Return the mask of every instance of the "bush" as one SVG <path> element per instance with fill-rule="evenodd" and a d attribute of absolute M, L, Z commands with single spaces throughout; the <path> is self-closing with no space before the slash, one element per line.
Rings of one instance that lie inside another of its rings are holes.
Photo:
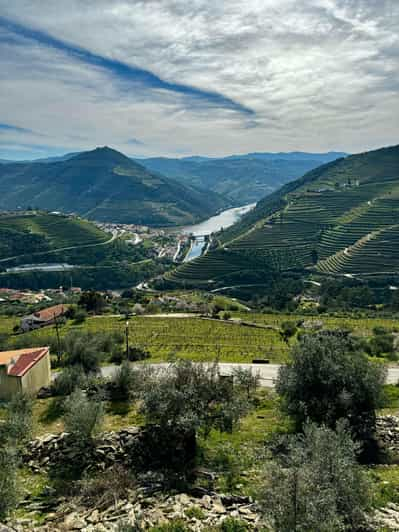
<path fill-rule="evenodd" d="M 108 386 L 109 394 L 110 399 L 114 401 L 128 401 L 134 398 L 138 398 L 151 374 L 151 368 L 132 368 L 128 361 L 124 361 L 119 369 L 117 369 Z"/>
<path fill-rule="evenodd" d="M 21 446 L 29 439 L 32 431 L 32 402 L 30 397 L 25 394 L 18 394 L 12 399 L 8 405 L 4 422 L 0 424 L 0 520 L 2 520 L 17 506 L 18 500 L 17 471 L 20 461 Z"/>
<path fill-rule="evenodd" d="M 69 433 L 72 445 L 82 448 L 91 445 L 93 436 L 100 428 L 102 420 L 103 410 L 102 404 L 99 398 L 95 399 L 89 399 L 80 389 L 76 389 L 65 401 L 65 410 L 64 419 L 65 431 Z"/>
<path fill-rule="evenodd" d="M 236 518 L 231 517 L 227 517 L 221 524 L 219 528 L 220 532 L 246 532 L 250 529 L 249 528 L 248 524 L 244 521 Z"/>
<path fill-rule="evenodd" d="M 126 492 L 136 490 L 136 483 L 130 472 L 120 465 L 117 464 L 105 471 L 95 475 L 91 474 L 82 479 L 79 483 L 79 494 L 83 503 L 88 507 L 96 507 L 100 504 L 105 507 L 111 506 L 111 504 L 116 505 L 118 501 L 126 497 Z"/>
<path fill-rule="evenodd" d="M 285 321 L 281 324 L 281 328 L 280 335 L 284 342 L 288 343 L 290 338 L 296 335 L 297 329 L 296 323 L 291 321 Z"/>
<path fill-rule="evenodd" d="M 276 532 L 309 531 L 325 532 L 348 531 L 361 531 L 364 523 L 364 510 L 368 507 L 370 500 L 369 481 L 356 461 L 356 446 L 342 423 L 338 423 L 336 432 L 324 426 L 319 427 L 314 424 L 309 424 L 304 427 L 304 434 L 293 438 L 289 446 L 288 454 L 281 456 L 278 462 L 268 469 L 268 480 L 263 495 L 263 509 Z"/>
<path fill-rule="evenodd" d="M 51 387 L 53 395 L 58 396 L 64 396 L 69 395 L 77 388 L 83 388 L 86 381 L 86 376 L 81 366 L 73 366 L 62 369 L 63 370 L 56 378 L 53 382 Z"/>
<path fill-rule="evenodd" d="M 149 528 L 149 532 L 187 532 L 190 530 L 189 529 L 184 521 L 180 519 L 174 519 L 167 523 L 163 524 L 153 527 Z"/>
<path fill-rule="evenodd" d="M 307 419 L 334 429 L 338 420 L 347 419 L 356 439 L 365 442 L 372 438 L 375 426 L 375 411 L 383 402 L 383 386 L 387 369 L 382 365 L 369 361 L 366 355 L 358 351 L 351 337 L 337 333 L 319 333 L 315 335 L 304 335 L 291 352 L 292 362 L 280 368 L 276 386 L 277 391 L 282 397 L 282 407 L 296 422 L 297 429 L 301 429 Z"/>
<path fill-rule="evenodd" d="M 151 354 L 147 351 L 141 348 L 132 346 L 134 347 L 129 347 L 129 360 L 133 362 L 147 359 L 151 357 Z"/>
<path fill-rule="evenodd" d="M 105 298 L 98 292 L 92 290 L 83 293 L 80 298 L 78 304 L 79 306 L 84 308 L 88 312 L 92 312 L 96 314 L 100 314 L 103 311 L 106 304 Z"/>
<path fill-rule="evenodd" d="M 221 378 L 218 365 L 214 364 L 210 366 L 181 360 L 172 364 L 163 372 L 149 381 L 144 391 L 141 412 L 145 417 L 147 424 L 153 427 L 153 437 L 158 441 L 164 443 L 160 460 L 165 460 L 165 466 L 184 468 L 187 462 L 194 458 L 196 449 L 196 435 L 199 430 L 206 438 L 213 427 L 223 431 L 231 431 L 241 415 L 246 411 L 247 404 L 243 397 L 235 393 L 230 380 Z M 182 443 L 182 455 L 176 454 L 177 441 Z"/>
<path fill-rule="evenodd" d="M 0 446 L 5 446 L 9 445 L 13 447 L 19 447 L 30 438 L 32 431 L 32 409 L 33 405 L 31 397 L 23 393 L 21 393 L 14 396 L 7 406 L 6 414 L 4 422 L 0 424 Z"/>
<path fill-rule="evenodd" d="M 259 373 L 254 374 L 250 369 L 246 369 L 239 367 L 233 369 L 233 374 L 234 382 L 237 388 L 245 393 L 248 400 L 253 399 L 256 391 L 259 386 L 260 381 L 260 377 Z"/>
<path fill-rule="evenodd" d="M 0 491 L 1 495 L 0 500 L 0 521 L 4 520 L 11 511 L 16 508 L 18 501 L 17 471 L 18 463 L 17 457 L 15 451 L 9 447 L 0 447 Z"/>
<path fill-rule="evenodd" d="M 87 317 L 87 312 L 83 309 L 77 309 L 74 316 L 74 322 L 76 325 L 84 323 Z"/>

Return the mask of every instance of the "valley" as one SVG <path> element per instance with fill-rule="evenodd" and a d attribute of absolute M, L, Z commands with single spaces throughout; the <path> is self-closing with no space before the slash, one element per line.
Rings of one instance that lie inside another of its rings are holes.
<path fill-rule="evenodd" d="M 239 284 L 244 277 L 249 284 L 254 274 L 264 275 L 293 270 L 301 270 L 309 275 L 363 276 L 374 275 L 396 275 L 399 268 L 396 237 L 399 226 L 394 222 L 399 221 L 399 187 L 398 183 L 399 159 L 399 147 L 393 147 L 351 157 L 331 163 L 309 173 L 259 202 L 255 209 L 234 226 L 218 236 L 220 244 L 207 255 L 178 269 L 168 277 L 177 284 L 183 282 L 198 286 L 211 283 L 216 287 L 222 284 Z"/>
<path fill-rule="evenodd" d="M 0 532 L 399 532 L 399 0 L 353 0 L 220 0 L 92 1 L 0 1 Z"/>

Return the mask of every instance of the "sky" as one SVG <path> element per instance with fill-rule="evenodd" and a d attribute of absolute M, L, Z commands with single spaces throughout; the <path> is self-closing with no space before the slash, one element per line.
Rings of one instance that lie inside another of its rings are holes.
<path fill-rule="evenodd" d="M 196 154 L 216 156 L 257 151 L 343 151 L 354 153 L 399 143 L 399 0 L 75 0 L 0 0 L 0 159 L 26 159 L 43 157 L 108 145 L 129 155 L 140 157 L 159 155 L 180 157 Z"/>

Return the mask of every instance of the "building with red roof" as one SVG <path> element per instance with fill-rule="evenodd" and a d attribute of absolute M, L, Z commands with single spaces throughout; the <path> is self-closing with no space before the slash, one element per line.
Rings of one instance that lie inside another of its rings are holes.
<path fill-rule="evenodd" d="M 27 331 L 43 327 L 55 323 L 57 319 L 63 316 L 67 312 L 68 307 L 62 304 L 60 304 L 42 310 L 34 313 L 30 315 L 23 317 L 21 321 L 21 329 L 26 332 Z"/>
<path fill-rule="evenodd" d="M 23 392 L 32 395 L 36 394 L 41 388 L 50 384 L 51 380 L 51 369 L 49 347 L 37 347 L 10 351 L 0 352 L 0 399 L 8 400 L 18 393 Z"/>

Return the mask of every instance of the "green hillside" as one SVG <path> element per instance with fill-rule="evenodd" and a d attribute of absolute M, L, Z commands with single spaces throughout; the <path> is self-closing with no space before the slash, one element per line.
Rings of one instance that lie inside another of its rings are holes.
<path fill-rule="evenodd" d="M 205 256 L 184 265 L 168 277 L 171 281 L 213 286 L 258 281 L 268 273 L 292 270 L 302 270 L 338 275 L 383 274 L 399 273 L 399 145 L 341 159 L 315 169 L 296 181 L 288 184 L 278 191 L 258 203 L 257 207 L 237 224 L 220 235 L 219 246 Z"/>
<path fill-rule="evenodd" d="M 347 154 L 330 152 L 319 154 L 293 153 L 257 153 L 219 158 L 189 157 L 179 159 L 165 158 L 150 158 L 139 161 L 147 168 L 177 180 L 187 185 L 195 186 L 216 192 L 226 197 L 235 205 L 239 206 L 257 201 L 261 198 L 279 188 L 284 184 L 299 177 L 322 164 Z"/>
<path fill-rule="evenodd" d="M 93 220 L 123 223 L 136 223 L 146 225 L 161 226 L 190 224 L 213 215 L 219 210 L 229 205 L 228 201 L 215 193 L 186 186 L 157 174 L 152 173 L 119 152 L 105 147 L 81 153 L 66 160 L 46 163 L 24 163 L 2 164 L 0 168 L 0 209 L 8 210 L 31 207 L 67 213 L 73 212 Z"/>
<path fill-rule="evenodd" d="M 22 255 L 28 255 L 36 253 L 40 254 L 57 249 L 78 246 L 97 244 L 110 240 L 111 236 L 97 228 L 94 224 L 80 219 L 61 215 L 42 213 L 28 213 L 30 214 L 10 215 L 6 214 L 0 215 L 0 260 L 10 257 Z"/>

